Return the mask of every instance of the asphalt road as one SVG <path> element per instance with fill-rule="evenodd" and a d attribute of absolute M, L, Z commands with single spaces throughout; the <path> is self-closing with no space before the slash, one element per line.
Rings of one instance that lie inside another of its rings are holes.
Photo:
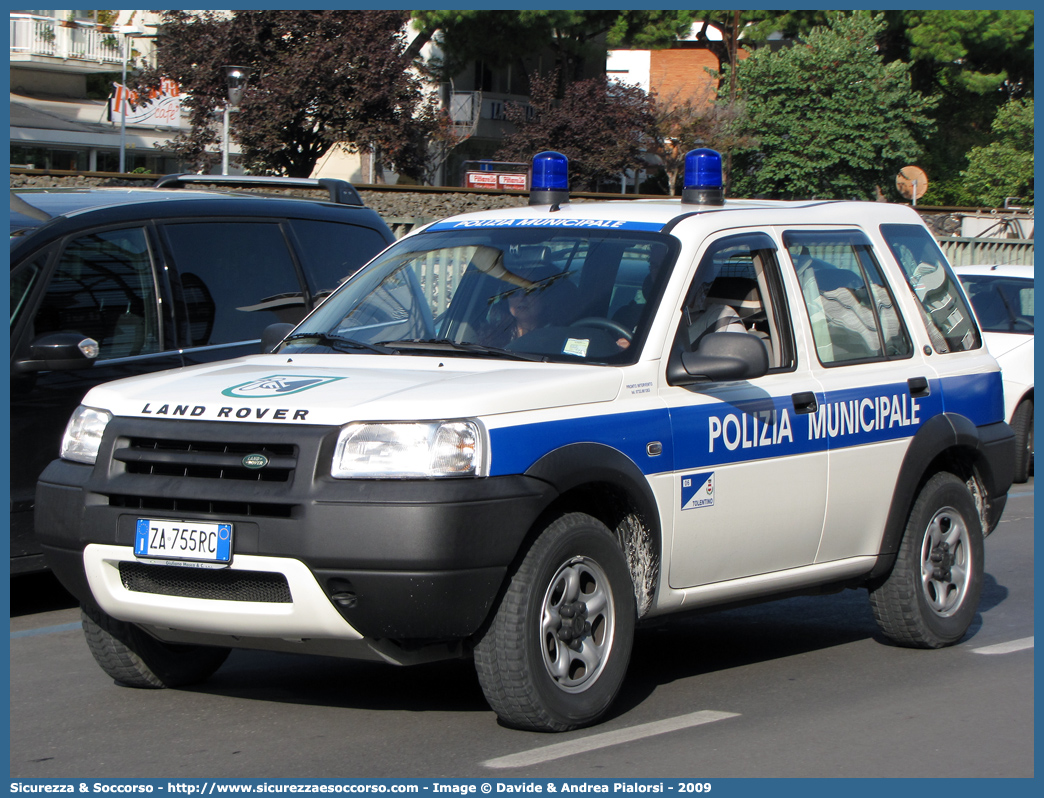
<path fill-rule="evenodd" d="M 78 627 L 79 613 L 47 579 L 12 583 L 10 773 L 13 778 L 92 777 L 224 778 L 275 777 L 540 777 L 1013 777 L 1033 777 L 1033 484 L 1015 486 L 999 529 L 986 542 L 986 582 L 979 616 L 962 644 L 934 652 L 891 647 L 878 634 L 864 590 L 801 598 L 668 622 L 639 632 L 627 682 L 610 718 L 596 728 L 560 735 L 527 734 L 502 727 L 487 707 L 469 662 L 451 662 L 409 668 L 289 655 L 237 651 L 205 686 L 188 690 L 136 690 L 118 687 L 94 664 Z"/>

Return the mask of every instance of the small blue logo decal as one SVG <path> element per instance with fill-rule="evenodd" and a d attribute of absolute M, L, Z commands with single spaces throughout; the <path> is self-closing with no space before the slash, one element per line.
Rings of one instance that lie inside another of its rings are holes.
<path fill-rule="evenodd" d="M 684 510 L 710 506 L 714 506 L 714 472 L 705 472 L 681 477 L 681 509 Z"/>

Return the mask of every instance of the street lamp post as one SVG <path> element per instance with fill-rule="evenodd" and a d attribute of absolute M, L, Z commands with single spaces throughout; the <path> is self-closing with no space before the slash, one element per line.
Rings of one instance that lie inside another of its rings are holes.
<path fill-rule="evenodd" d="M 223 66 L 226 75 L 228 102 L 224 105 L 223 118 L 222 175 L 227 175 L 229 167 L 230 130 L 230 112 L 234 109 L 238 109 L 249 78 L 253 70 L 249 67 L 239 66 Z"/>
<path fill-rule="evenodd" d="M 120 115 L 121 115 L 120 130 L 119 173 L 126 173 L 126 117 L 128 100 L 127 79 L 128 49 L 130 39 L 138 38 L 158 38 L 156 33 L 149 34 L 133 26 L 121 26 L 119 30 L 123 36 L 122 59 Z"/>

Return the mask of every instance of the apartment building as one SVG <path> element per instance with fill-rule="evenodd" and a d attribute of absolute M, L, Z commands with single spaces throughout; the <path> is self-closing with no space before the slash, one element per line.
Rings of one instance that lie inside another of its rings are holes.
<path fill-rule="evenodd" d="M 112 107 L 108 98 L 115 83 L 120 83 L 128 61 L 151 54 L 158 18 L 156 11 L 16 10 L 10 12 L 10 162 L 13 166 L 84 171 L 119 171 L 122 151 L 125 172 L 140 168 L 159 173 L 176 170 L 177 161 L 165 145 L 184 125 L 176 100 L 163 102 L 165 113 L 137 113 L 128 107 L 126 120 L 120 120 L 120 106 Z"/>

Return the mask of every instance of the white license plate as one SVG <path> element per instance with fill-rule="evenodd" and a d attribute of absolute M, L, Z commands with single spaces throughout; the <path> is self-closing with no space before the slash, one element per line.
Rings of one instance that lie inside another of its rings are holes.
<path fill-rule="evenodd" d="M 140 557 L 221 563 L 226 564 L 231 561 L 232 547 L 232 523 L 205 523 L 159 519 L 137 519 L 134 553 Z"/>

